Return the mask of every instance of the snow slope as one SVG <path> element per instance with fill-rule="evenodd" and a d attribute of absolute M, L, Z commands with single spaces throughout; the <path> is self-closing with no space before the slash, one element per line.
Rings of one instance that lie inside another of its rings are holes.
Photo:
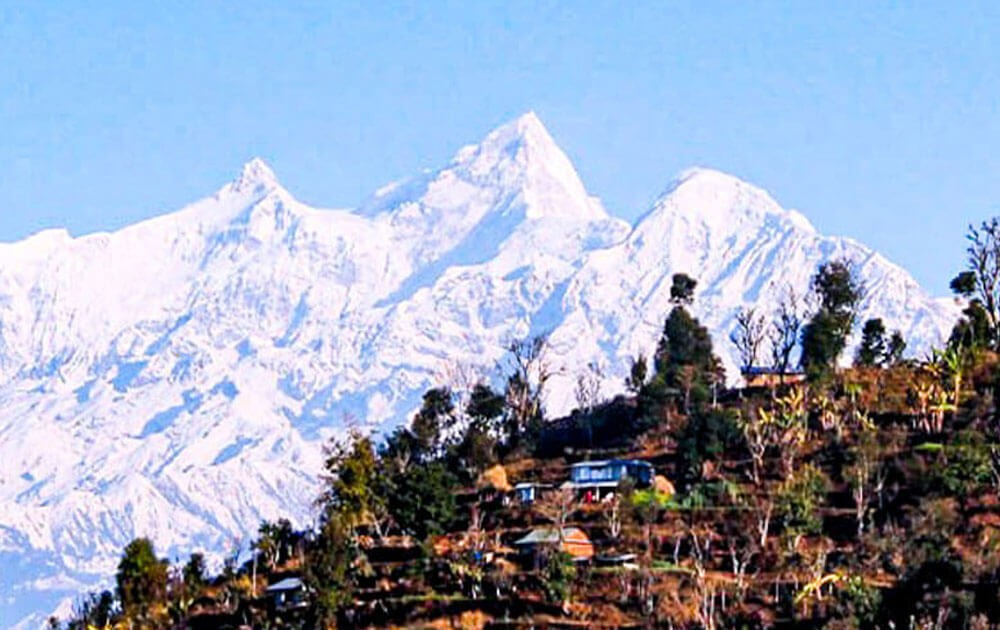
<path fill-rule="evenodd" d="M 854 240 L 820 236 L 802 215 L 781 208 L 767 193 L 730 176 L 701 168 L 683 173 L 634 227 L 607 215 L 535 115 L 528 113 L 458 152 L 447 167 L 384 187 L 353 210 L 314 209 L 296 201 L 261 160 L 250 161 L 235 180 L 213 195 L 176 212 L 116 231 L 73 238 L 64 231 L 50 230 L 0 248 L 0 502 L 0 619 L 8 626 L 110 576 L 121 548 L 136 535 L 149 535 L 170 558 L 195 549 L 220 552 L 247 540 L 262 519 L 286 515 L 308 523 L 325 441 L 351 423 L 385 427 L 406 420 L 424 390 L 459 365 L 490 375 L 506 340 L 550 330 L 557 363 L 566 370 L 556 382 L 548 406 L 551 414 L 569 410 L 576 367 L 595 360 L 606 366 L 608 394 L 619 390 L 630 356 L 653 348 L 668 307 L 670 276 L 682 270 L 700 279 L 695 312 L 708 323 L 723 354 L 736 309 L 772 297 L 789 283 L 803 294 L 818 263 L 844 256 L 856 261 L 870 289 L 864 315 L 877 315 L 906 333 L 916 351 L 927 348 L 948 331 L 959 310 L 950 301 L 932 298 L 903 270 Z"/>

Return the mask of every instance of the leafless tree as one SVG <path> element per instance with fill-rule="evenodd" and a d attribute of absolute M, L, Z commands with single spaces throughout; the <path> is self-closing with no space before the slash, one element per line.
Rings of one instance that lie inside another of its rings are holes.
<path fill-rule="evenodd" d="M 979 228 L 970 225 L 967 237 L 970 243 L 967 250 L 969 266 L 976 278 L 976 291 L 989 320 L 990 326 L 993 331 L 1000 329 L 1000 217 L 993 217 L 988 221 L 984 221 Z"/>
<path fill-rule="evenodd" d="M 509 429 L 511 441 L 516 441 L 519 434 L 534 422 L 541 420 L 546 385 L 550 379 L 558 373 L 551 363 L 549 356 L 548 335 L 542 334 L 526 339 L 516 340 L 508 343 L 506 361 L 507 384 L 505 392 L 506 401 L 512 423 Z"/>
<path fill-rule="evenodd" d="M 575 490 L 571 488 L 560 488 L 541 497 L 533 504 L 533 508 L 536 513 L 553 523 L 561 546 L 564 541 L 564 529 L 569 519 L 576 510 L 578 503 Z"/>
<path fill-rule="evenodd" d="M 589 362 L 584 370 L 578 375 L 574 392 L 578 409 L 581 414 L 581 420 L 587 432 L 588 446 L 593 446 L 593 411 L 601 403 L 601 388 L 603 377 L 603 371 L 599 363 Z"/>
<path fill-rule="evenodd" d="M 764 317 L 757 313 L 755 308 L 743 308 L 736 314 L 736 328 L 730 333 L 730 339 L 737 349 L 740 355 L 741 369 L 745 372 L 756 365 L 762 347 L 767 337 Z"/>
<path fill-rule="evenodd" d="M 575 390 L 574 392 L 578 408 L 581 412 L 590 413 L 601 402 L 600 397 L 600 393 L 603 377 L 603 371 L 599 363 L 590 361 L 577 377 Z"/>
<path fill-rule="evenodd" d="M 778 301 L 769 335 L 771 348 L 772 367 L 780 374 L 786 374 L 790 366 L 792 354 L 798 342 L 800 330 L 803 323 L 800 301 L 794 289 L 789 285 L 782 294 Z"/>
<path fill-rule="evenodd" d="M 623 518 L 620 499 L 617 494 L 604 503 L 602 514 L 608 529 L 609 537 L 613 540 L 617 540 L 621 533 L 623 522 Z"/>
<path fill-rule="evenodd" d="M 871 501 L 874 495 L 879 492 L 884 481 L 884 474 L 881 463 L 882 459 L 882 446 L 872 431 L 864 429 L 859 435 L 859 440 L 855 452 L 855 462 L 847 468 L 845 476 L 848 482 L 855 505 L 855 514 L 857 526 L 857 535 L 859 539 L 863 536 Z"/>

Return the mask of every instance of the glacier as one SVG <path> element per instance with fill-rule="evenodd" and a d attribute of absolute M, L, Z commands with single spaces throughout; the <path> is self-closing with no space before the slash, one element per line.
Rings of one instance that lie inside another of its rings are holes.
<path fill-rule="evenodd" d="M 326 442 L 352 426 L 383 430 L 405 421 L 426 389 L 461 374 L 491 378 L 509 340 L 549 332 L 554 364 L 559 369 L 546 402 L 550 417 L 571 410 L 577 370 L 591 362 L 602 365 L 607 396 L 621 391 L 631 357 L 652 352 L 668 310 L 671 274 L 683 271 L 699 279 L 694 311 L 708 326 L 731 377 L 737 365 L 727 337 L 740 307 L 770 303 L 789 287 L 804 295 L 817 265 L 841 257 L 854 261 L 869 290 L 860 317 L 879 316 L 909 339 L 911 353 L 925 352 L 947 335 L 961 309 L 953 299 L 932 297 L 904 270 L 855 240 L 821 235 L 801 213 L 782 208 L 767 192 L 727 174 L 697 167 L 679 175 L 634 226 L 611 216 L 585 188 L 572 164 L 534 113 L 527 113 L 459 151 L 446 167 L 385 186 L 352 209 L 317 209 L 297 201 L 262 160 L 253 159 L 220 191 L 177 211 L 112 232 L 73 237 L 64 230 L 49 230 L 0 248 L 0 521 L 0 623 L 35 628 L 52 609 L 66 611 L 79 591 L 108 585 L 122 547 L 135 536 L 150 536 L 164 556 L 182 561 L 194 549 L 219 554 L 248 544 L 260 521 L 285 515 L 301 526 L 309 526 Z"/>

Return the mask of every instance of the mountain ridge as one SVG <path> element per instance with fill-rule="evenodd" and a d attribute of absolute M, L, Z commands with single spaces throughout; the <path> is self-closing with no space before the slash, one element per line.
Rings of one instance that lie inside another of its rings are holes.
<path fill-rule="evenodd" d="M 954 303 L 930 297 L 906 272 L 856 241 L 820 235 L 800 213 L 783 209 L 767 192 L 717 170 L 685 171 L 632 226 L 614 217 L 591 195 L 538 117 L 530 112 L 458 151 L 446 167 L 385 187 L 353 209 L 318 209 L 297 201 L 263 160 L 254 157 L 220 190 L 179 210 L 116 230 L 72 237 L 65 231 L 44 232 L 0 248 L 0 404 L 0 459 L 5 483 L 0 485 L 0 553 L 10 553 L 13 563 L 42 558 L 0 579 L 0 593 L 15 599 L 0 614 L 5 619 L 40 609 L 109 574 L 119 549 L 134 535 L 150 535 L 171 554 L 196 547 L 219 552 L 254 530 L 260 519 L 284 515 L 307 523 L 325 442 L 352 422 L 385 429 L 409 417 L 424 390 L 458 365 L 487 378 L 509 340 L 549 331 L 555 359 L 566 370 L 554 380 L 547 408 L 552 415 L 570 410 L 575 368 L 597 361 L 605 369 L 607 395 L 620 392 L 630 356 L 653 351 L 669 302 L 669 277 L 683 271 L 700 279 L 694 312 L 707 323 L 732 377 L 735 365 L 727 339 L 736 308 L 772 299 L 789 284 L 803 295 L 817 264 L 847 255 L 874 289 L 861 316 L 882 316 L 911 339 L 914 351 L 938 342 L 959 313 Z"/>

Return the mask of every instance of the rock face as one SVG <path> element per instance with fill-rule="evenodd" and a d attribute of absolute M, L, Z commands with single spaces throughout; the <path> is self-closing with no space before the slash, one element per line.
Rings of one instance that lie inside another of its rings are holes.
<path fill-rule="evenodd" d="M 570 410 L 576 371 L 591 360 L 604 365 L 607 394 L 619 391 L 631 356 L 653 350 L 668 305 L 671 274 L 683 271 L 699 279 L 694 312 L 707 323 L 732 375 L 735 371 L 728 336 L 740 306 L 769 302 L 789 285 L 803 295 L 818 264 L 842 257 L 855 261 L 869 289 L 862 316 L 881 316 L 919 351 L 939 341 L 958 315 L 953 302 L 932 298 L 903 270 L 854 240 L 821 236 L 800 213 L 783 209 L 763 190 L 719 172 L 697 169 L 683 173 L 633 227 L 611 216 L 587 192 L 571 164 L 535 115 L 530 113 L 490 133 L 481 143 L 463 148 L 445 168 L 384 187 L 354 210 L 315 209 L 296 201 L 261 160 L 250 161 L 235 180 L 214 194 L 179 211 L 116 231 L 73 238 L 64 231 L 50 230 L 0 248 L 0 481 L 0 618 L 9 625 L 31 613 L 50 611 L 60 600 L 111 576 L 121 547 L 137 535 L 147 535 L 171 558 L 186 550 L 225 551 L 254 531 L 261 519 L 286 515 L 308 523 L 325 442 L 351 422 L 383 427 L 404 421 L 426 389 L 458 365 L 490 375 L 508 340 L 549 331 L 556 365 L 565 369 L 547 400 L 550 415 Z"/>

